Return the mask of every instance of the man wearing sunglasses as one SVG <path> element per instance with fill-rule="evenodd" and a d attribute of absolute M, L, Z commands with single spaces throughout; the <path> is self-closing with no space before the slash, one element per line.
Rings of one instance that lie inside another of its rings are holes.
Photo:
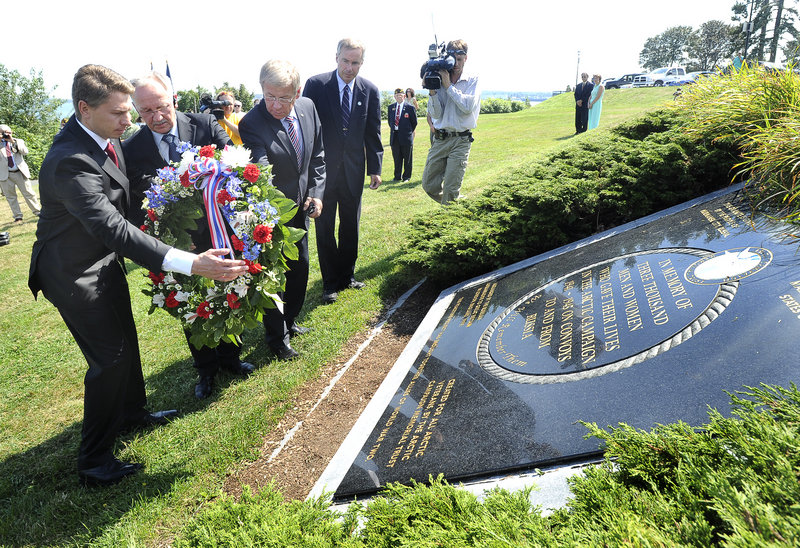
<path fill-rule="evenodd" d="M 463 40 L 454 40 L 447 43 L 447 52 L 455 58 L 454 68 L 449 71 L 439 70 L 442 82 L 439 90 L 431 90 L 427 108 L 434 126 L 434 137 L 425 165 L 422 182 L 422 187 L 431 198 L 444 205 L 460 197 L 460 190 L 467 164 L 473 138 L 471 130 L 475 128 L 480 110 L 480 93 L 478 85 L 478 76 L 464 75 L 464 66 L 467 59 L 467 43 Z"/>

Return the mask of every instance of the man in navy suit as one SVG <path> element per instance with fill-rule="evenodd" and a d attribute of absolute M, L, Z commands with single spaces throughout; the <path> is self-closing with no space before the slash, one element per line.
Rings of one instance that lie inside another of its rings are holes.
<path fill-rule="evenodd" d="M 388 122 L 390 129 L 390 142 L 394 163 L 394 181 L 400 181 L 402 172 L 402 181 L 407 181 L 412 177 L 413 143 L 417 121 L 416 110 L 413 105 L 405 102 L 405 92 L 398 87 L 394 94 L 396 102 L 388 107 Z"/>
<path fill-rule="evenodd" d="M 358 251 L 359 226 L 365 169 L 371 180 L 370 189 L 377 189 L 381 183 L 382 158 L 380 96 L 376 85 L 357 75 L 364 60 L 364 44 L 351 39 L 344 39 L 339 42 L 336 55 L 337 69 L 333 72 L 316 75 L 307 80 L 302 94 L 313 101 L 322 123 L 327 178 L 323 202 L 323 213 L 315 223 L 318 255 L 323 283 L 323 304 L 336 302 L 338 291 L 348 288 L 361 289 L 365 284 L 356 280 L 354 274 Z M 335 233 L 337 207 L 339 212 L 338 243 Z"/>
<path fill-rule="evenodd" d="M 250 149 L 254 161 L 272 165 L 272 182 L 287 198 L 295 200 L 298 206 L 297 212 L 287 225 L 309 231 L 309 218 L 319 219 L 324 207 L 323 196 L 326 186 L 326 167 L 321 124 L 312 100 L 300 97 L 300 76 L 295 67 L 286 61 L 270 60 L 262 66 L 260 78 L 264 99 L 246 114 L 239 124 L 239 130 L 244 146 Z M 299 355 L 289 344 L 289 337 L 307 332 L 308 328 L 297 325 L 295 320 L 302 308 L 305 298 L 309 269 L 308 234 L 298 243 L 299 257 L 297 261 L 288 261 L 285 290 L 282 295 L 282 307 L 265 311 L 264 322 L 267 346 L 281 359 L 294 359 Z"/>
<path fill-rule="evenodd" d="M 588 105 L 594 85 L 588 81 L 588 74 L 584 72 L 581 75 L 582 82 L 576 85 L 574 92 L 574 96 L 576 105 L 575 120 L 576 134 L 587 131 L 589 110 Z"/>
<path fill-rule="evenodd" d="M 75 113 L 56 137 L 42 164 L 39 180 L 42 207 L 32 251 L 28 284 L 35 298 L 40 290 L 57 308 L 88 363 L 85 385 L 83 424 L 78 459 L 79 479 L 84 485 L 109 485 L 139 471 L 143 465 L 117 460 L 111 452 L 119 430 L 165 423 L 176 411 L 150 413 L 145 409 L 146 396 L 137 336 L 125 272 L 124 257 L 154 271 L 167 270 L 228 281 L 248 271 L 244 261 L 224 260 L 221 256 L 230 253 L 228 249 L 209 250 L 198 255 L 175 249 L 144 233 L 124 218 L 130 205 L 130 190 L 119 138 L 130 124 L 130 83 L 116 72 L 98 65 L 85 65 L 75 75 L 72 92 Z"/>
<path fill-rule="evenodd" d="M 219 150 L 233 144 L 226 132 L 211 114 L 184 114 L 175 110 L 171 87 L 166 76 L 155 71 L 145 76 L 132 80 L 134 106 L 146 125 L 134 135 L 123 142 L 122 146 L 128 167 L 128 177 L 131 183 L 132 199 L 130 219 L 134 224 L 142 224 L 144 212 L 141 208 L 145 190 L 149 189 L 158 170 L 168 165 L 170 161 L 178 162 L 177 144 L 181 141 L 197 146 L 216 145 Z M 214 348 L 204 346 L 198 349 L 189 342 L 190 332 L 184 331 L 198 377 L 195 387 L 195 396 L 201 400 L 212 394 L 214 378 L 221 367 L 240 375 L 247 376 L 256 368 L 251 364 L 240 360 L 241 346 L 227 341 L 222 341 Z M 213 248 L 206 218 L 197 219 L 197 229 L 191 232 L 192 241 L 197 252 Z"/>

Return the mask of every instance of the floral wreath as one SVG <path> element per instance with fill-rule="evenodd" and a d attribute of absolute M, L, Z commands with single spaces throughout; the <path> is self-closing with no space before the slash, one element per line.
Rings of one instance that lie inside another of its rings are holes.
<path fill-rule="evenodd" d="M 189 276 L 177 273 L 148 272 L 149 285 L 142 291 L 152 299 L 149 314 L 160 308 L 181 321 L 182 327 L 190 333 L 190 342 L 196 347 L 216 347 L 221 340 L 240 343 L 240 336 L 245 329 L 256 327 L 261 321 L 264 310 L 278 306 L 281 301 L 277 294 L 285 288 L 287 260 L 298 260 L 299 254 L 296 243 L 306 234 L 304 230 L 285 225 L 296 213 L 297 205 L 271 184 L 271 167 L 250 163 L 250 151 L 242 146 L 229 147 L 219 152 L 214 145 L 198 148 L 182 141 L 178 146 L 182 161 L 160 169 L 146 193 L 146 219 L 140 229 L 169 245 L 187 251 L 193 249 L 190 231 L 197 230 L 197 220 L 205 216 L 208 221 L 213 247 L 232 249 L 234 258 L 245 260 L 249 272 L 229 282 L 216 281 L 195 275 Z M 227 225 L 232 232 L 229 239 Z"/>

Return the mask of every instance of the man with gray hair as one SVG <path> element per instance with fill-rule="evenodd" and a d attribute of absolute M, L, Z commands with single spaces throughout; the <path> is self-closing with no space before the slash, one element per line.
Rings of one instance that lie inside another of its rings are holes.
<path fill-rule="evenodd" d="M 318 255 L 323 283 L 322 303 L 327 304 L 337 301 L 339 290 L 364 288 L 364 283 L 355 279 L 355 265 L 358 254 L 359 228 L 365 173 L 370 177 L 370 190 L 380 187 L 383 152 L 381 137 L 381 96 L 375 84 L 357 75 L 364 60 L 365 46 L 360 42 L 346 37 L 338 43 L 336 56 L 337 70 L 311 77 L 306 82 L 303 95 L 313 101 L 322 122 L 327 176 L 323 214 L 315 223 Z M 338 235 L 336 231 L 337 207 L 339 218 Z"/>
<path fill-rule="evenodd" d="M 244 145 L 251 150 L 253 161 L 272 165 L 273 185 L 297 204 L 298 210 L 287 225 L 309 231 L 309 218 L 319 218 L 323 210 L 323 196 L 326 185 L 326 167 L 323 146 L 321 122 L 312 101 L 300 96 L 300 76 L 295 67 L 287 61 L 271 60 L 263 65 L 259 79 L 263 93 L 263 100 L 246 114 L 239 124 L 239 129 Z M 285 290 L 282 295 L 283 304 L 281 308 L 266 310 L 263 318 L 267 345 L 279 359 L 294 359 L 299 355 L 290 345 L 289 338 L 307 332 L 308 328 L 299 326 L 296 321 L 304 303 L 309 271 L 308 234 L 298 243 L 299 259 L 288 261 Z"/>
<path fill-rule="evenodd" d="M 176 146 L 181 142 L 190 143 L 194 146 L 214 145 L 221 150 L 232 143 L 228 135 L 212 114 L 181 113 L 175 110 L 171 87 L 166 76 L 156 71 L 130 81 L 134 88 L 132 96 L 134 105 L 146 126 L 121 144 L 127 162 L 132 194 L 130 220 L 138 226 L 143 222 L 144 211 L 141 207 L 145 191 L 149 188 L 159 169 L 180 160 Z M 184 331 L 198 377 L 194 389 L 195 395 L 199 400 L 211 396 L 215 377 L 220 369 L 225 369 L 245 377 L 254 371 L 255 365 L 240 360 L 241 346 L 231 342 L 221 341 L 215 348 L 205 347 L 197 348 L 189 342 L 190 332 Z M 207 220 L 204 216 L 197 220 L 197 228 L 189 232 L 196 251 L 200 252 L 213 248 Z"/>
<path fill-rule="evenodd" d="M 16 188 L 19 189 L 29 208 L 36 217 L 40 215 L 40 204 L 30 182 L 30 171 L 23 157 L 28 154 L 28 149 L 23 140 L 14 138 L 12 130 L 8 125 L 2 124 L 0 128 L 0 188 L 5 196 L 13 215 L 15 224 L 22 224 L 23 216 L 17 197 Z"/>

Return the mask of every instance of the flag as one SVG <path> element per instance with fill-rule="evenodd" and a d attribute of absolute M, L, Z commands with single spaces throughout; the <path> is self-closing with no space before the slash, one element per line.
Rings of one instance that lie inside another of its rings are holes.
<path fill-rule="evenodd" d="M 168 63 L 168 61 L 166 61 L 166 75 L 170 80 L 171 84 L 172 82 L 172 80 Z"/>

